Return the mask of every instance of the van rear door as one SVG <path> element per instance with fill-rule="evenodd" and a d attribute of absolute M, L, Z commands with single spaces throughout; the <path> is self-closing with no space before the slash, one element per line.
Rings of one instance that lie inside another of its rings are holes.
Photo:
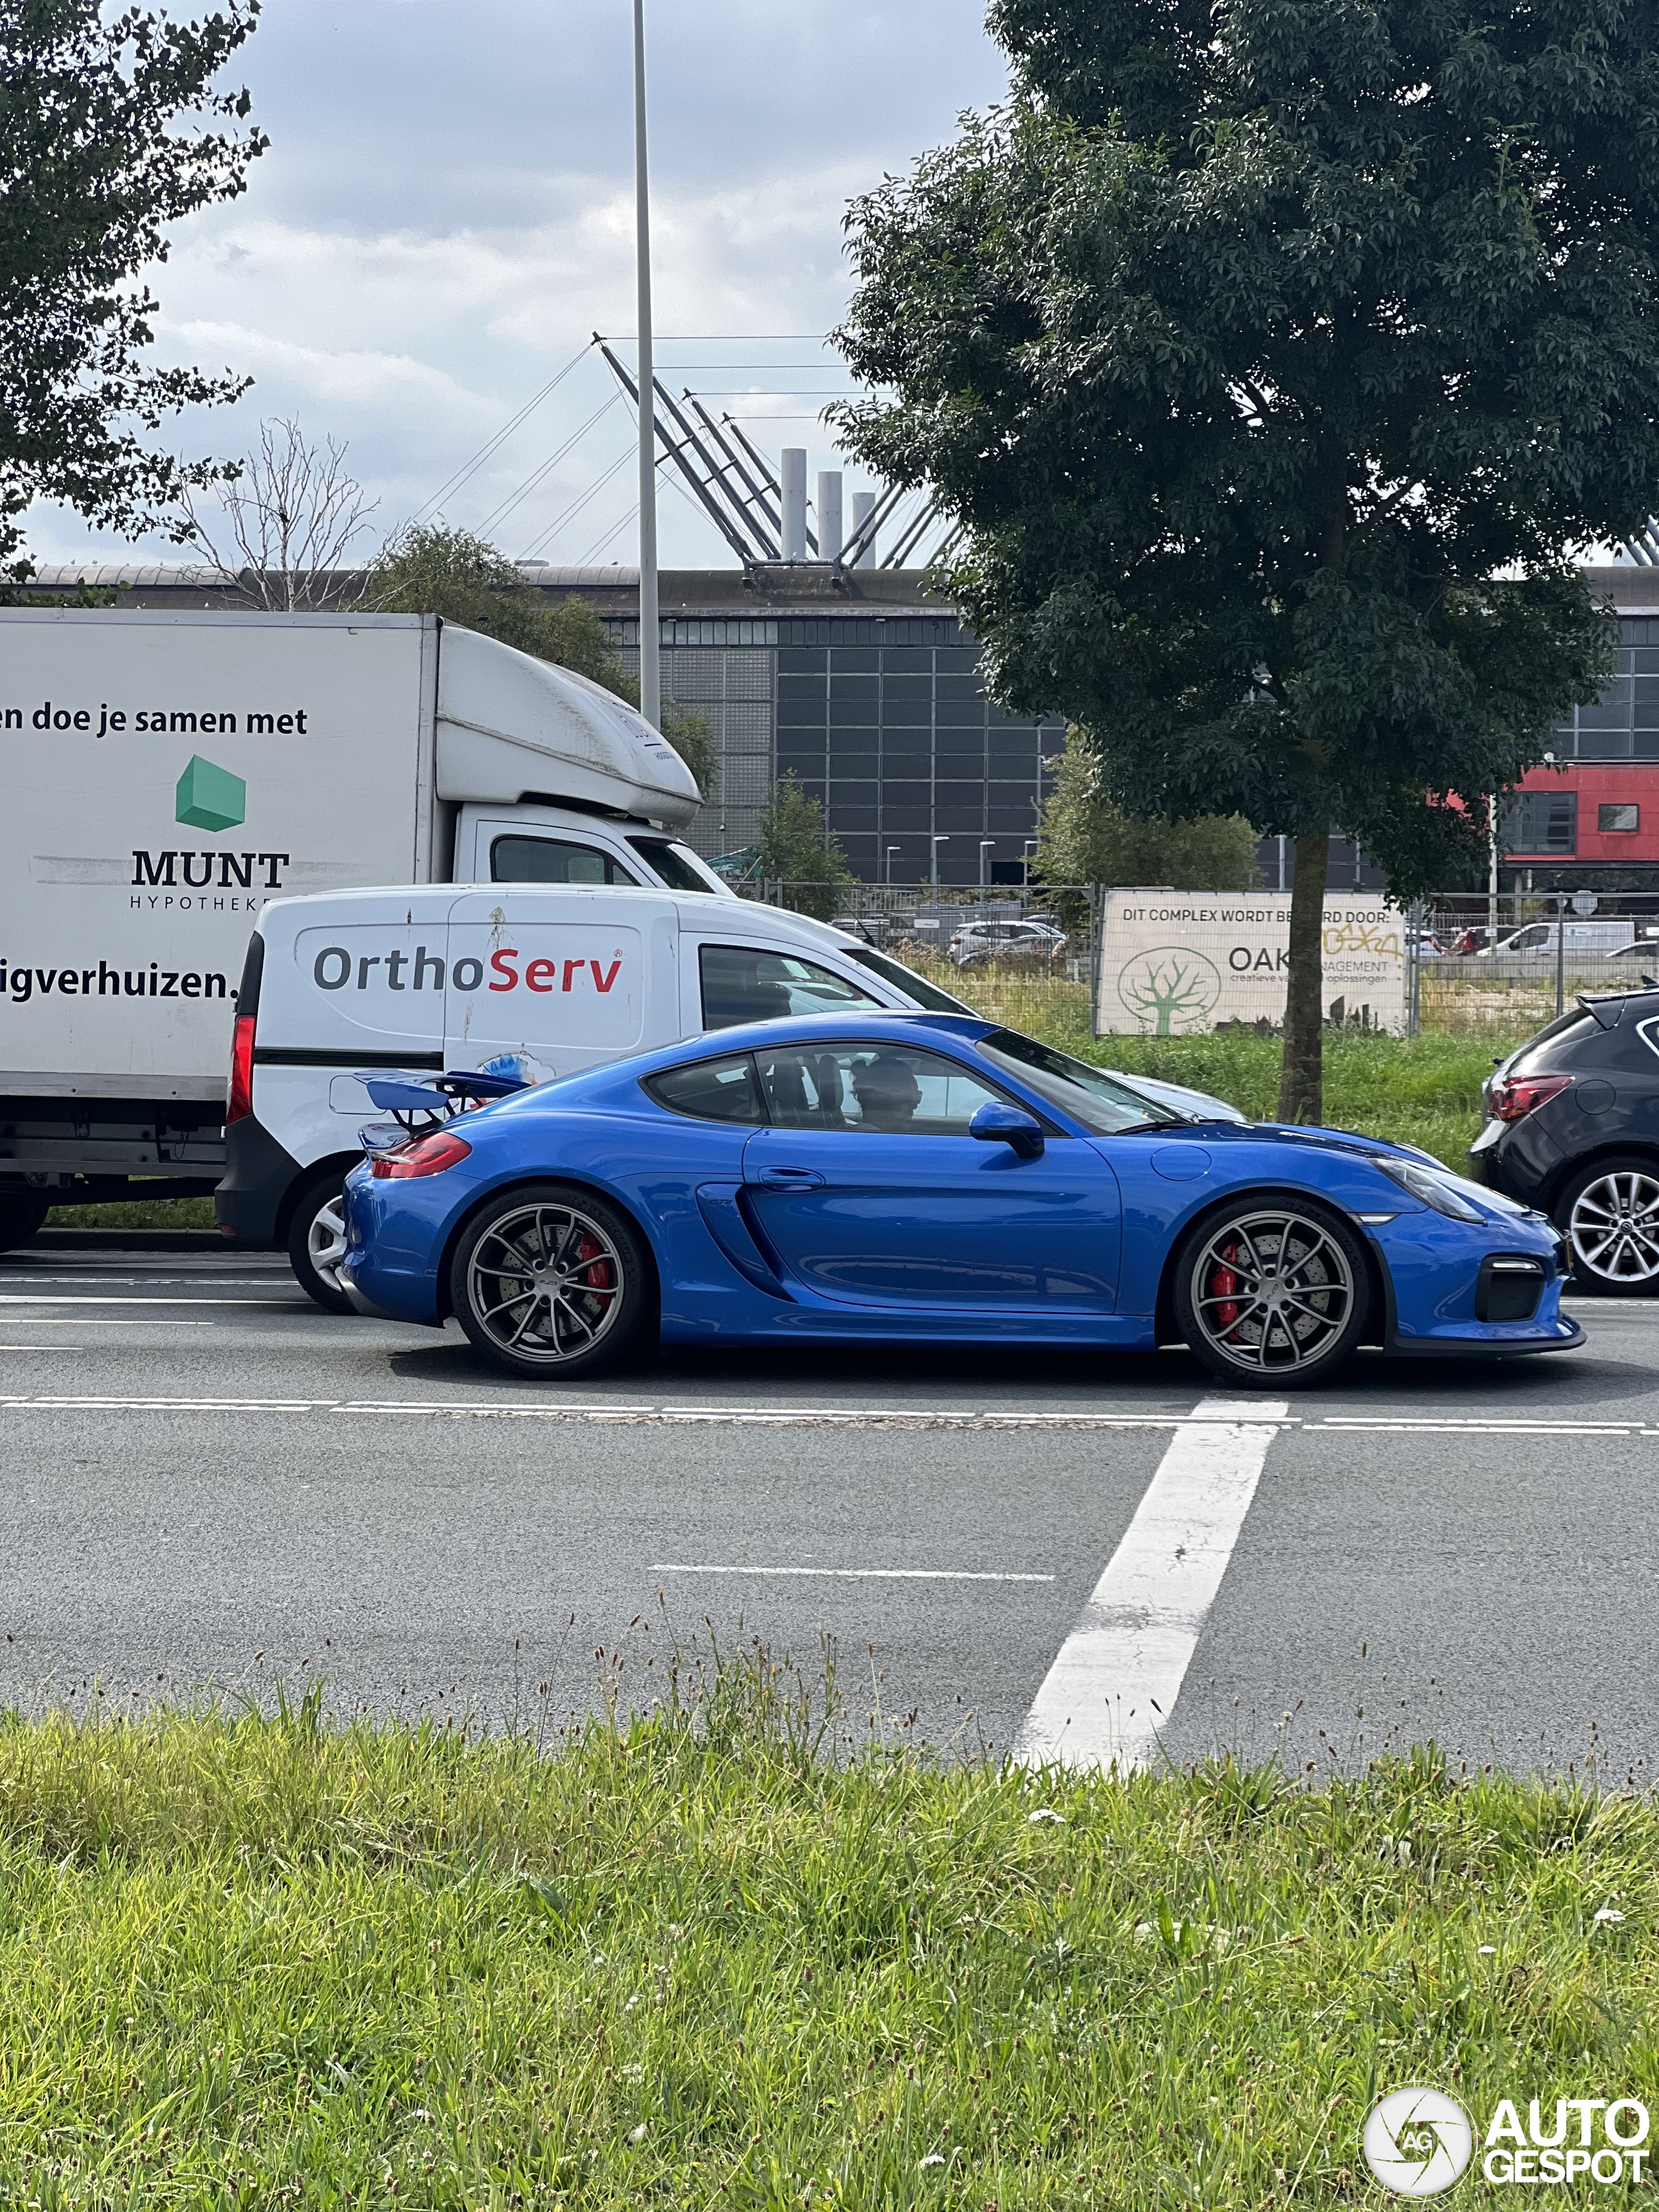
<path fill-rule="evenodd" d="M 449 917 L 444 1038 L 448 1066 L 479 1068 L 497 1059 L 514 1058 L 530 1079 L 539 1082 L 609 1061 L 678 1037 L 677 910 L 669 896 L 634 890 L 502 885 L 492 890 L 468 890 L 454 899 Z"/>

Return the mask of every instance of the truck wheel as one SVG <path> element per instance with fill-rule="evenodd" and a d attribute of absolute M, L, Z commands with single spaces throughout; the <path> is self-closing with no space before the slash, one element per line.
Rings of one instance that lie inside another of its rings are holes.
<path fill-rule="evenodd" d="M 337 1165 L 310 1178 L 301 1189 L 289 1230 L 288 1249 L 293 1273 L 300 1285 L 319 1308 L 332 1315 L 350 1315 L 354 1310 L 341 1285 L 337 1269 L 346 1251 L 343 1196 L 345 1168 Z"/>
<path fill-rule="evenodd" d="M 9 1249 L 31 1240 L 44 1224 L 52 1202 L 46 1196 L 32 1192 L 0 1194 L 0 1250 Z"/>
<path fill-rule="evenodd" d="M 463 1235 L 451 1267 L 451 1308 L 474 1346 L 489 1363 L 515 1376 L 562 1380 L 599 1372 L 619 1364 L 637 1342 L 652 1309 L 652 1278 L 641 1237 L 629 1217 L 595 1194 L 578 1187 L 549 1182 L 509 1191 L 488 1205 Z"/>

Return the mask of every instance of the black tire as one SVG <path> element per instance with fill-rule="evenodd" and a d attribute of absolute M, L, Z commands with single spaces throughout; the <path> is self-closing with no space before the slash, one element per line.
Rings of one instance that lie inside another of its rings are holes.
<path fill-rule="evenodd" d="M 31 1240 L 43 1226 L 51 1206 L 51 1199 L 44 1194 L 27 1191 L 0 1194 L 0 1250 L 11 1249 Z"/>
<path fill-rule="evenodd" d="M 355 1311 L 332 1269 L 344 1252 L 343 1220 L 341 1206 L 346 1167 L 338 1164 L 312 1175 L 301 1186 L 295 1206 L 288 1237 L 288 1252 L 295 1278 L 309 1297 L 325 1313 L 349 1316 Z"/>
<path fill-rule="evenodd" d="M 450 1306 L 477 1350 L 489 1363 L 515 1377 L 560 1381 L 589 1376 L 617 1367 L 635 1350 L 653 1311 L 653 1279 L 643 1239 L 632 1220 L 620 1209 L 580 1186 L 550 1182 L 523 1186 L 493 1198 L 467 1225 L 451 1262 Z"/>
<path fill-rule="evenodd" d="M 1356 1231 L 1333 1210 L 1298 1194 L 1267 1193 L 1237 1199 L 1197 1225 L 1182 1243 L 1176 1264 L 1173 1292 L 1177 1324 L 1191 1351 L 1212 1373 L 1236 1386 L 1268 1389 L 1304 1389 L 1326 1382 L 1342 1366 L 1364 1335 L 1370 1304 L 1370 1275 L 1364 1249 Z"/>
<path fill-rule="evenodd" d="M 1659 1296 L 1659 1158 L 1634 1152 L 1601 1158 L 1576 1174 L 1564 1188 L 1556 1202 L 1553 1218 L 1570 1243 L 1574 1287 L 1599 1296 L 1615 1297 Z"/>

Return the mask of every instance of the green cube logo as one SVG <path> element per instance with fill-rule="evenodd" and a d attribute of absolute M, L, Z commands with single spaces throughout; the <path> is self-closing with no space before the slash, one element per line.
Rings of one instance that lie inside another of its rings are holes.
<path fill-rule="evenodd" d="M 246 782 L 242 778 L 199 757 L 191 757 L 176 787 L 176 821 L 210 830 L 222 830 L 239 825 L 246 820 Z"/>

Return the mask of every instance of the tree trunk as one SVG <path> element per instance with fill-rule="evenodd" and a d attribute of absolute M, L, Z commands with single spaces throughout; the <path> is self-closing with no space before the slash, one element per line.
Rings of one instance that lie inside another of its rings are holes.
<path fill-rule="evenodd" d="M 1328 831 L 1322 823 L 1318 830 L 1297 835 L 1290 918 L 1286 1009 L 1278 1118 L 1284 1123 L 1317 1124 L 1322 1121 L 1322 933 L 1324 897 L 1328 860 Z"/>

